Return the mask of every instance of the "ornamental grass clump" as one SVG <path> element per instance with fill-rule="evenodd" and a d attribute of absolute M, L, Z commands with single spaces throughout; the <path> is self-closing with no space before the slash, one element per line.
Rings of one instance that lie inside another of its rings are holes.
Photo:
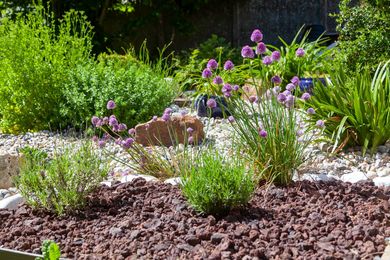
<path fill-rule="evenodd" d="M 91 142 L 85 141 L 80 147 L 72 146 L 65 147 L 62 151 L 57 150 L 51 159 L 44 151 L 26 146 L 21 151 L 24 156 L 20 171 L 20 175 L 16 177 L 14 181 L 16 186 L 29 205 L 37 209 L 41 209 L 61 215 L 80 209 L 84 206 L 87 196 L 107 177 L 108 169 L 106 162 L 95 153 Z"/>
<path fill-rule="evenodd" d="M 237 156 L 228 158 L 221 155 L 213 149 L 206 149 L 193 154 L 192 160 L 186 160 L 187 163 L 180 163 L 180 169 L 182 178 L 181 189 L 184 195 L 193 208 L 200 213 L 209 214 L 219 217 L 226 215 L 234 208 L 245 206 L 251 198 L 255 188 L 254 173 L 253 168 L 249 165 L 241 158 Z"/>

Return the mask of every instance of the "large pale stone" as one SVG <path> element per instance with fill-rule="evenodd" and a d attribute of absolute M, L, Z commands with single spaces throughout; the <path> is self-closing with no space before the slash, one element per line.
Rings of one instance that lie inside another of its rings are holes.
<path fill-rule="evenodd" d="M 20 155 L 15 154 L 11 154 L 4 153 L 0 154 L 0 189 L 7 189 L 13 186 L 13 180 L 12 182 L 13 177 L 19 174 Z"/>
<path fill-rule="evenodd" d="M 188 138 L 189 134 L 185 130 L 190 127 L 194 130 L 193 131 L 192 135 L 194 139 L 194 142 L 201 142 L 204 137 L 203 125 L 201 121 L 195 117 L 189 116 L 187 115 L 185 116 L 172 117 L 170 121 L 166 122 L 160 118 L 155 121 L 152 120 L 146 123 L 140 124 L 135 127 L 136 132 L 135 141 L 143 145 L 149 146 L 152 145 L 163 145 L 168 147 L 178 143 L 184 143 L 184 138 Z"/>
<path fill-rule="evenodd" d="M 20 204 L 25 201 L 23 197 L 19 194 L 15 194 L 0 201 L 0 209 L 6 209 L 13 210 L 18 208 L 19 204 Z"/>

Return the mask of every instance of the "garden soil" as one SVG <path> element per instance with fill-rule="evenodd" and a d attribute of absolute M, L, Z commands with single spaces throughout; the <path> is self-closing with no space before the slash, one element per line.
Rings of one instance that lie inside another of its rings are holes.
<path fill-rule="evenodd" d="M 62 217 L 35 211 L 25 205 L 14 211 L 0 210 L 0 247 L 4 247 L 31 252 L 38 253 L 42 240 L 51 239 L 58 242 L 64 257 L 76 259 L 371 259 L 382 254 L 385 248 L 385 238 L 390 236 L 390 188 L 378 188 L 368 181 L 355 184 L 336 182 L 329 183 L 302 181 L 286 187 L 263 187 L 258 189 L 247 207 L 232 212 L 227 216 L 219 218 L 197 214 L 187 204 L 178 188 L 167 184 L 137 179 L 129 183 L 101 187 L 90 197 L 85 210 Z"/>

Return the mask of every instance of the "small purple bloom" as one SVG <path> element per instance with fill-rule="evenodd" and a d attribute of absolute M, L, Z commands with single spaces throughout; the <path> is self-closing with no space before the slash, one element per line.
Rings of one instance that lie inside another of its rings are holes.
<path fill-rule="evenodd" d="M 164 113 L 161 118 L 166 122 L 170 120 L 170 114 L 168 113 Z"/>
<path fill-rule="evenodd" d="M 232 70 L 234 67 L 234 65 L 232 61 L 228 60 L 227 60 L 224 65 L 224 70 Z"/>
<path fill-rule="evenodd" d="M 109 118 L 108 117 L 104 117 L 102 120 L 102 124 L 105 125 L 107 125 L 109 122 Z"/>
<path fill-rule="evenodd" d="M 276 87 L 272 88 L 272 91 L 275 95 L 279 93 L 281 90 L 280 86 L 274 86 Z"/>
<path fill-rule="evenodd" d="M 118 122 L 115 116 L 110 116 L 109 121 L 109 125 L 112 126 L 118 125 Z"/>
<path fill-rule="evenodd" d="M 223 84 L 223 80 L 220 76 L 216 76 L 213 80 L 213 83 L 219 85 Z"/>
<path fill-rule="evenodd" d="M 134 142 L 134 139 L 132 138 L 128 138 L 122 142 L 122 144 L 123 148 L 128 149 L 131 147 Z"/>
<path fill-rule="evenodd" d="M 129 135 L 135 135 L 135 131 L 136 132 L 134 128 L 132 128 L 128 130 Z"/>
<path fill-rule="evenodd" d="M 92 124 L 93 124 L 95 127 L 100 119 L 99 117 L 95 116 L 94 115 L 91 119 Z"/>
<path fill-rule="evenodd" d="M 292 108 L 294 106 L 295 98 L 293 95 L 289 95 L 286 97 L 285 106 L 288 108 Z"/>
<path fill-rule="evenodd" d="M 171 108 L 167 108 L 163 111 L 165 112 L 163 113 L 170 114 L 173 112 Z"/>
<path fill-rule="evenodd" d="M 120 131 L 125 131 L 127 129 L 127 125 L 123 123 L 119 124 L 118 132 L 119 131 L 122 132 Z"/>
<path fill-rule="evenodd" d="M 255 55 L 253 49 L 249 46 L 247 45 L 243 47 L 241 52 L 241 56 L 244 58 L 254 58 Z"/>
<path fill-rule="evenodd" d="M 259 55 L 264 54 L 266 51 L 266 45 L 262 42 L 258 43 L 258 44 L 256 48 L 256 54 Z"/>
<path fill-rule="evenodd" d="M 231 92 L 223 92 L 224 96 L 224 97 L 228 98 L 232 96 Z"/>
<path fill-rule="evenodd" d="M 259 29 L 255 29 L 252 33 L 250 38 L 251 40 L 252 41 L 258 43 L 262 41 L 263 37 L 263 35 Z"/>
<path fill-rule="evenodd" d="M 105 141 L 101 140 L 99 140 L 98 143 L 99 148 L 103 148 L 105 145 Z"/>
<path fill-rule="evenodd" d="M 282 80 L 281 79 L 278 75 L 276 75 L 272 77 L 271 80 L 272 82 L 276 84 L 280 84 Z"/>
<path fill-rule="evenodd" d="M 311 96 L 310 95 L 310 94 L 306 92 L 302 94 L 304 95 L 301 96 L 301 99 L 305 101 L 309 100 Z"/>
<path fill-rule="evenodd" d="M 122 141 L 121 138 L 118 138 L 115 140 L 115 144 L 120 145 Z"/>
<path fill-rule="evenodd" d="M 324 128 L 325 126 L 325 124 L 323 120 L 318 120 L 316 123 L 316 127 L 320 128 Z"/>
<path fill-rule="evenodd" d="M 297 130 L 296 134 L 298 137 L 303 135 L 304 133 L 305 132 L 301 129 Z"/>
<path fill-rule="evenodd" d="M 207 107 L 211 108 L 215 108 L 217 105 L 216 100 L 212 98 L 210 98 L 209 100 L 208 98 L 206 105 L 207 103 Z"/>
<path fill-rule="evenodd" d="M 235 121 L 234 117 L 233 116 L 229 116 L 228 119 L 229 122 L 232 123 Z"/>
<path fill-rule="evenodd" d="M 233 88 L 234 91 L 238 91 L 239 90 L 239 86 L 238 85 L 234 85 Z"/>
<path fill-rule="evenodd" d="M 207 64 L 207 68 L 211 70 L 213 70 L 217 69 L 218 65 L 217 61 L 214 59 L 210 59 Z"/>
<path fill-rule="evenodd" d="M 268 65 L 272 64 L 272 58 L 269 56 L 265 56 L 262 61 L 262 62 L 264 65 Z"/>
<path fill-rule="evenodd" d="M 298 76 L 295 76 L 291 79 L 291 83 L 295 85 L 295 86 L 299 86 L 298 85 L 300 81 Z"/>
<path fill-rule="evenodd" d="M 303 48 L 298 48 L 296 51 L 296 56 L 299 57 L 303 57 L 305 54 L 305 52 Z"/>
<path fill-rule="evenodd" d="M 188 127 L 186 131 L 188 132 L 186 133 L 192 134 L 194 130 L 193 128 L 189 127 Z"/>
<path fill-rule="evenodd" d="M 109 100 L 107 103 L 107 109 L 111 110 L 115 108 L 116 106 L 115 102 L 113 100 Z"/>
<path fill-rule="evenodd" d="M 277 96 L 277 100 L 281 103 L 285 102 L 287 98 L 285 94 L 281 93 Z"/>
<path fill-rule="evenodd" d="M 157 115 L 153 116 L 152 120 L 153 122 L 157 121 L 158 117 L 156 116 Z"/>
<path fill-rule="evenodd" d="M 97 142 L 98 140 L 98 136 L 94 135 L 92 138 L 93 143 L 94 142 Z"/>
<path fill-rule="evenodd" d="M 279 61 L 281 56 L 279 51 L 273 51 L 271 55 L 272 61 Z"/>
<path fill-rule="evenodd" d="M 232 88 L 230 84 L 226 83 L 222 88 L 222 92 L 225 93 L 223 92 L 228 92 L 232 91 Z"/>
<path fill-rule="evenodd" d="M 119 131 L 119 124 L 114 125 L 112 127 L 112 131 L 117 132 Z"/>
<path fill-rule="evenodd" d="M 203 78 L 210 78 L 212 75 L 212 71 L 208 68 L 207 68 L 203 70 L 202 75 Z"/>
<path fill-rule="evenodd" d="M 252 103 L 254 103 L 258 101 L 258 97 L 254 95 L 253 95 L 249 97 L 249 101 Z"/>
<path fill-rule="evenodd" d="M 315 114 L 315 112 L 314 108 L 308 108 L 307 110 L 307 114 L 311 115 Z"/>
<path fill-rule="evenodd" d="M 285 96 L 291 95 L 291 92 L 288 90 L 286 90 L 282 92 Z"/>
<path fill-rule="evenodd" d="M 260 137 L 265 138 L 266 138 L 268 134 L 267 131 L 266 131 L 262 129 L 260 129 L 259 132 Z"/>
<path fill-rule="evenodd" d="M 191 144 L 195 143 L 194 142 L 194 137 L 192 136 L 191 135 L 188 139 L 188 143 Z"/>
<path fill-rule="evenodd" d="M 291 83 L 290 83 L 286 85 L 286 90 L 289 90 L 290 92 L 294 90 L 295 89 L 295 85 Z"/>

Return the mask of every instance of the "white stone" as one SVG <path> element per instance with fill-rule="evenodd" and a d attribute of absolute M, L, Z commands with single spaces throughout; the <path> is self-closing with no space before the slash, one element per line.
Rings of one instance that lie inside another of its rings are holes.
<path fill-rule="evenodd" d="M 6 209 L 13 210 L 17 208 L 19 204 L 20 204 L 25 201 L 23 197 L 19 194 L 14 194 L 16 195 L 13 195 L 0 201 L 0 209 Z"/>
<path fill-rule="evenodd" d="M 176 177 L 174 178 L 170 178 L 164 181 L 164 183 L 170 184 L 174 186 L 181 184 L 181 179 L 180 177 Z"/>
<path fill-rule="evenodd" d="M 149 175 L 135 174 L 128 174 L 130 175 L 123 176 L 120 180 L 121 184 L 122 183 L 130 182 L 137 178 L 143 178 L 147 181 L 157 181 L 159 180 L 155 177 Z"/>
<path fill-rule="evenodd" d="M 354 171 L 350 173 L 344 174 L 341 178 L 342 181 L 347 182 L 355 183 L 359 181 L 366 180 L 368 179 L 367 174 L 363 172 L 355 170 L 356 171 Z"/>
<path fill-rule="evenodd" d="M 307 173 L 309 174 L 304 174 L 301 176 L 301 180 L 319 181 L 325 181 L 323 182 L 333 181 L 335 176 L 330 176 L 326 174 L 319 174 Z"/>
<path fill-rule="evenodd" d="M 379 177 L 383 177 L 388 176 L 390 175 L 390 168 L 385 168 L 378 170 L 377 174 Z"/>
<path fill-rule="evenodd" d="M 373 179 L 374 182 L 376 186 L 390 186 L 390 176 L 385 176 L 387 177 L 377 177 Z"/>
<path fill-rule="evenodd" d="M 20 159 L 19 155 L 15 154 L 4 153 L 0 154 L 0 188 L 6 189 L 10 188 L 13 184 L 12 178 L 15 176 L 19 173 L 19 163 Z"/>

